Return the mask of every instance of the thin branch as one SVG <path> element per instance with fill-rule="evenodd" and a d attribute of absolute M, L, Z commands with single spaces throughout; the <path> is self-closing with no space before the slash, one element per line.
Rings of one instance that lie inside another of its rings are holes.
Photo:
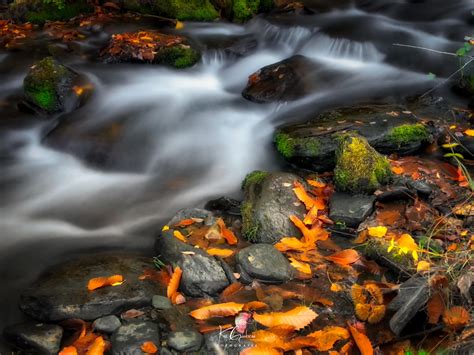
<path fill-rule="evenodd" d="M 404 47 L 418 49 L 436 53 L 441 54 L 453 56 L 458 57 L 458 56 L 456 53 L 441 51 L 436 50 L 429 48 L 417 46 L 410 45 L 397 43 L 393 43 L 394 46 Z M 474 60 L 474 57 L 470 56 L 468 56 L 466 57 L 473 58 Z"/>

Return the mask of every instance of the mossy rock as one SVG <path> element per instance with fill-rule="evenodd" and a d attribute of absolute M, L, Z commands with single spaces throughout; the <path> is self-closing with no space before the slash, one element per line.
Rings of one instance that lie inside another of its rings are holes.
<path fill-rule="evenodd" d="M 276 149 L 290 163 L 298 167 L 320 172 L 331 170 L 335 165 L 335 154 L 339 137 L 349 131 L 355 132 L 366 139 L 379 153 L 405 155 L 415 153 L 430 143 L 434 141 L 436 133 L 433 126 L 420 122 L 416 116 L 402 107 L 390 105 L 370 105 L 344 108 L 328 111 L 318 115 L 307 123 L 291 125 L 280 129 L 276 132 L 274 139 Z"/>
<path fill-rule="evenodd" d="M 289 218 L 292 214 L 302 219 L 304 217 L 305 209 L 299 201 L 292 190 L 294 181 L 298 181 L 304 184 L 304 181 L 296 175 L 289 173 L 268 173 L 260 171 L 256 171 L 248 175 L 242 184 L 244 189 L 245 198 L 242 204 L 241 210 L 242 218 L 242 232 L 246 239 L 255 243 L 268 243 L 272 244 L 287 236 L 299 236 L 300 232 L 293 224 Z"/>
<path fill-rule="evenodd" d="M 27 102 L 36 108 L 49 114 L 57 113 L 75 108 L 79 103 L 79 99 L 73 89 L 74 85 L 79 78 L 78 74 L 55 60 L 51 57 L 47 57 L 33 65 L 25 78 L 23 83 L 24 95 Z"/>
<path fill-rule="evenodd" d="M 197 63 L 200 60 L 201 56 L 199 52 L 193 48 L 187 45 L 182 45 L 166 48 L 158 52 L 156 60 L 156 63 L 161 64 L 172 66 L 179 69 L 190 67 Z"/>
<path fill-rule="evenodd" d="M 336 166 L 334 171 L 336 190 L 355 194 L 362 193 L 371 194 L 382 185 L 387 184 L 392 176 L 389 160 L 371 147 L 365 138 L 352 134 L 347 134 L 339 138 L 339 144 L 336 153 Z"/>
<path fill-rule="evenodd" d="M 30 22 L 36 24 L 43 24 L 47 21 L 65 21 L 82 14 L 91 13 L 95 10 L 91 4 L 84 0 L 70 2 L 66 1 L 61 7 L 51 2 L 49 3 L 39 0 L 15 0 L 10 6 L 9 10 L 12 17 L 24 21 Z"/>
<path fill-rule="evenodd" d="M 219 17 L 219 14 L 209 0 L 130 0 L 125 0 L 123 3 L 123 7 L 128 10 L 134 11 L 146 14 L 155 14 L 171 18 L 175 18 L 179 20 L 206 21 L 211 21 Z"/>

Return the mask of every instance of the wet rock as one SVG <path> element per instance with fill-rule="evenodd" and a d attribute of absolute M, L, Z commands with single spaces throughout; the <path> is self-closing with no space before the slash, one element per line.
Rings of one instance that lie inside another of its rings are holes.
<path fill-rule="evenodd" d="M 327 111 L 316 116 L 307 123 L 291 125 L 277 131 L 274 139 L 277 150 L 287 161 L 299 167 L 319 172 L 328 171 L 335 167 L 335 153 L 338 143 L 338 137 L 349 131 L 354 132 L 367 139 L 370 145 L 382 154 L 389 154 L 396 153 L 400 155 L 413 154 L 434 140 L 435 132 L 433 127 L 420 122 L 417 117 L 402 107 L 391 105 L 369 105 L 343 108 Z"/>
<path fill-rule="evenodd" d="M 370 146 L 366 139 L 353 134 L 349 134 L 339 139 L 339 145 L 336 151 L 336 166 L 334 172 L 336 189 L 341 192 L 356 193 L 372 193 L 382 185 L 388 183 L 392 175 L 389 161 Z"/>
<path fill-rule="evenodd" d="M 246 36 L 239 40 L 223 49 L 227 55 L 239 58 L 239 57 L 243 57 L 252 53 L 257 49 L 258 45 L 258 40 L 254 38 L 249 38 Z"/>
<path fill-rule="evenodd" d="M 415 191 L 421 197 L 429 197 L 433 191 L 433 189 L 429 184 L 424 181 L 420 180 L 410 180 L 407 184 L 409 188 Z"/>
<path fill-rule="evenodd" d="M 85 14 L 93 12 L 94 8 L 90 3 L 85 0 L 74 1 L 60 8 L 55 3 L 31 0 L 16 0 L 10 5 L 9 12 L 10 16 L 16 19 L 37 24 L 43 24 L 47 21 L 64 21 L 74 17 L 80 14 Z"/>
<path fill-rule="evenodd" d="M 408 188 L 404 186 L 390 186 L 389 188 L 383 191 L 379 194 L 377 195 L 376 199 L 380 202 L 387 202 L 403 200 L 411 200 L 413 199 L 413 195 L 409 188 Z"/>
<path fill-rule="evenodd" d="M 267 243 L 272 244 L 287 236 L 298 236 L 302 234 L 292 223 L 289 218 L 292 214 L 302 219 L 306 211 L 304 206 L 300 203 L 293 191 L 293 183 L 297 181 L 304 183 L 302 179 L 295 175 L 290 173 L 275 172 L 271 173 L 256 175 L 251 179 L 246 178 L 247 184 L 244 180 L 244 188 L 245 198 L 241 209 L 243 226 L 242 227 L 242 233 L 249 241 L 257 243 Z"/>
<path fill-rule="evenodd" d="M 114 315 L 110 315 L 108 316 L 102 317 L 95 320 L 92 325 L 94 330 L 105 333 L 110 334 L 114 332 L 121 326 L 121 322 L 119 318 Z"/>
<path fill-rule="evenodd" d="M 145 32 L 138 32 L 117 34 L 112 37 L 107 47 L 101 51 L 101 55 L 106 63 L 119 63 L 123 62 L 144 63 L 161 64 L 171 66 L 177 68 L 185 68 L 193 65 L 200 60 L 200 53 L 188 43 L 187 39 L 181 36 L 171 35 L 161 33 L 154 31 L 149 31 Z"/>
<path fill-rule="evenodd" d="M 117 355 L 143 355 L 141 348 L 144 342 L 151 341 L 155 344 L 160 344 L 160 337 L 157 324 L 147 321 L 134 321 L 131 321 L 127 324 L 121 326 L 113 335 L 111 339 L 112 350 L 112 354 Z"/>
<path fill-rule="evenodd" d="M 152 0 L 148 1 L 138 0 L 124 0 L 122 4 L 124 9 L 145 14 L 155 14 L 171 18 L 175 18 L 180 20 L 199 21 L 211 21 L 218 18 L 219 14 L 209 0 Z"/>
<path fill-rule="evenodd" d="M 27 103 L 37 110 L 50 114 L 73 110 L 80 105 L 80 98 L 73 87 L 79 83 L 79 74 L 58 62 L 51 57 L 47 57 L 33 65 L 24 80 L 23 84 L 24 96 Z"/>
<path fill-rule="evenodd" d="M 249 340 L 241 337 L 231 333 L 232 329 L 228 329 L 230 330 L 225 330 L 209 333 L 205 335 L 205 348 L 206 354 L 215 355 L 223 354 L 230 355 L 238 355 L 245 349 L 256 345 Z"/>
<path fill-rule="evenodd" d="M 291 277 L 291 267 L 286 257 L 271 245 L 267 244 L 256 244 L 240 250 L 236 257 L 236 261 L 248 275 L 261 281 L 272 282 L 281 282 L 288 281 Z"/>
<path fill-rule="evenodd" d="M 197 297 L 216 294 L 229 284 L 226 274 L 219 261 L 202 250 L 182 242 L 173 236 L 173 231 L 169 230 L 162 233 L 156 240 L 155 249 L 160 258 L 164 263 L 172 265 L 179 265 L 183 271 L 180 288 L 186 295 Z M 189 252 L 184 255 L 183 252 Z"/>
<path fill-rule="evenodd" d="M 205 225 L 211 226 L 215 223 L 216 219 L 211 211 L 205 209 L 195 208 L 186 208 L 180 210 L 168 221 L 167 225 L 171 227 L 176 224 L 185 219 L 198 218 L 203 219 Z"/>
<path fill-rule="evenodd" d="M 240 215 L 240 211 L 241 205 L 240 201 L 231 198 L 225 197 L 221 197 L 210 201 L 206 203 L 205 208 L 209 210 L 232 215 Z"/>
<path fill-rule="evenodd" d="M 6 340 L 21 349 L 32 353 L 45 354 L 55 354 L 59 353 L 61 340 L 63 334 L 63 330 L 60 326 L 47 324 L 40 324 L 32 322 L 27 322 L 9 326 L 4 329 L 3 334 Z"/>
<path fill-rule="evenodd" d="M 356 195 L 354 196 L 348 194 L 336 192 L 331 197 L 329 204 L 329 218 L 337 224 L 339 223 L 351 228 L 356 228 L 373 212 L 374 208 L 375 196 Z"/>
<path fill-rule="evenodd" d="M 307 58 L 301 55 L 297 55 L 282 61 L 272 64 L 262 68 L 250 76 L 247 85 L 242 93 L 243 97 L 251 101 L 258 103 L 266 103 L 278 101 L 285 101 L 294 100 L 302 96 L 307 92 L 307 88 L 314 76 L 308 74 L 314 72 L 314 64 Z"/>
<path fill-rule="evenodd" d="M 172 304 L 169 298 L 162 296 L 158 295 L 154 295 L 152 299 L 152 305 L 154 308 L 163 310 L 164 309 L 168 309 L 172 307 Z"/>
<path fill-rule="evenodd" d="M 80 258 L 55 267 L 46 275 L 41 278 L 32 286 L 22 293 L 20 303 L 20 307 L 23 312 L 32 318 L 44 321 L 58 321 L 66 319 L 75 318 L 86 320 L 94 320 L 103 316 L 119 313 L 130 308 L 138 308 L 151 305 L 152 296 L 163 291 L 159 285 L 149 280 L 139 280 L 138 277 L 148 268 L 154 268 L 152 261 L 148 258 L 129 256 L 108 256 L 95 255 L 95 256 Z M 92 292 L 87 289 L 88 281 L 95 277 L 111 276 L 116 274 L 123 275 L 126 282 L 118 286 L 101 288 Z"/>
<path fill-rule="evenodd" d="M 401 285 L 398 294 L 388 305 L 388 310 L 397 312 L 392 317 L 389 322 L 390 328 L 395 334 L 399 335 L 403 329 L 422 307 L 424 307 L 428 300 L 430 295 L 429 294 L 430 288 L 426 278 L 414 276 L 410 279 Z"/>
<path fill-rule="evenodd" d="M 184 352 L 190 352 L 197 351 L 201 348 L 204 339 L 202 335 L 198 332 L 191 330 L 181 331 L 171 332 L 168 337 L 168 346 L 173 349 L 177 351 Z"/>

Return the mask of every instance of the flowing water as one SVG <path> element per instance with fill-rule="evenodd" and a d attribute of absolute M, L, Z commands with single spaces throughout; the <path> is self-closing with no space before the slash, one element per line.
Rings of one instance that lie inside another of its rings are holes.
<path fill-rule="evenodd" d="M 458 69 L 458 59 L 430 52 L 393 46 L 395 42 L 452 52 L 461 46 L 464 36 L 473 33 L 473 1 L 366 1 L 314 14 L 283 14 L 257 18 L 244 25 L 221 23 L 187 23 L 182 33 L 189 36 L 203 48 L 203 60 L 193 68 L 179 71 L 158 66 L 110 65 L 89 62 L 78 57 L 68 61 L 68 65 L 84 73 L 95 83 L 96 91 L 87 104 L 66 118 L 75 123 L 66 143 L 51 147 L 44 138 L 47 132 L 55 132 L 50 121 L 19 113 L 9 103 L 21 90 L 22 80 L 33 61 L 42 57 L 34 52 L 0 52 L 0 135 L 0 191 L 2 197 L 0 203 L 0 327 L 18 319 L 17 300 L 19 292 L 47 267 L 78 253 L 95 253 L 113 249 L 135 250 L 152 255 L 153 236 L 164 221 L 180 208 L 202 205 L 206 200 L 224 195 L 239 197 L 240 182 L 247 173 L 255 169 L 274 170 L 282 165 L 271 146 L 272 134 L 278 125 L 310 116 L 327 107 L 367 100 L 397 100 L 406 96 L 422 93 Z M 296 102 L 261 105 L 246 101 L 240 94 L 250 74 L 262 67 L 294 55 L 301 54 L 313 59 L 319 69 L 337 72 L 337 79 L 322 83 L 312 92 Z M 107 159 L 103 164 L 90 164 L 80 144 L 81 137 L 100 128 L 114 125 L 119 129 L 118 138 L 104 148 Z M 251 50 L 244 56 L 233 55 L 223 49 L 224 43 L 248 43 Z M 429 72 L 435 73 L 439 79 L 430 79 Z M 449 92 L 442 88 L 436 94 Z"/>

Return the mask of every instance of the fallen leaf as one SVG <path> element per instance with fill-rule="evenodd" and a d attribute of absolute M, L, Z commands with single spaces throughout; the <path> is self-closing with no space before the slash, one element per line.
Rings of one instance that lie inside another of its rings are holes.
<path fill-rule="evenodd" d="M 354 340 L 362 355 L 373 355 L 374 351 L 371 343 L 369 339 L 365 334 L 361 332 L 355 327 L 348 323 L 348 327 L 351 334 Z"/>
<path fill-rule="evenodd" d="M 436 324 L 438 323 L 441 316 L 444 313 L 445 309 L 445 304 L 442 296 L 440 292 L 435 292 L 431 297 L 428 302 L 427 305 L 428 323 L 431 324 Z"/>
<path fill-rule="evenodd" d="M 78 355 L 78 353 L 76 347 L 72 346 L 69 346 L 65 347 L 60 351 L 58 355 Z"/>
<path fill-rule="evenodd" d="M 346 249 L 326 257 L 326 259 L 340 265 L 349 265 L 354 263 L 360 259 L 360 255 L 359 254 L 356 250 L 352 249 Z"/>
<path fill-rule="evenodd" d="M 474 129 L 468 129 L 464 131 L 465 134 L 469 136 L 474 136 Z"/>
<path fill-rule="evenodd" d="M 167 297 L 170 298 L 177 292 L 181 280 L 182 272 L 181 268 L 179 266 L 177 267 L 176 267 L 172 275 L 169 283 L 167 287 Z"/>
<path fill-rule="evenodd" d="M 343 287 L 340 284 L 336 283 L 332 283 L 330 289 L 333 292 L 338 292 L 343 291 Z"/>
<path fill-rule="evenodd" d="M 175 230 L 174 232 L 173 230 L 173 236 L 179 240 L 185 243 L 187 243 L 187 240 L 185 236 L 179 231 Z"/>
<path fill-rule="evenodd" d="M 221 292 L 220 297 L 221 300 L 224 300 L 238 292 L 244 288 L 244 285 L 239 282 L 234 282 L 228 286 Z"/>
<path fill-rule="evenodd" d="M 470 291 L 470 289 L 474 280 L 474 274 L 471 272 L 467 272 L 459 278 L 457 282 L 457 286 L 460 291 L 461 295 L 470 303 L 472 302 Z"/>
<path fill-rule="evenodd" d="M 254 314 L 254 320 L 259 323 L 267 327 L 272 327 L 280 325 L 288 325 L 293 327 L 297 330 L 301 329 L 305 327 L 311 323 L 317 316 L 315 312 L 308 307 L 304 306 L 298 306 L 291 310 L 286 312 L 277 312 L 262 314 Z"/>
<path fill-rule="evenodd" d="M 387 227 L 383 226 L 379 226 L 375 227 L 369 227 L 368 229 L 368 233 L 370 235 L 368 236 L 381 238 L 385 236 L 387 232 Z"/>
<path fill-rule="evenodd" d="M 103 355 L 106 348 L 107 344 L 103 338 L 104 337 L 100 336 L 96 338 L 91 346 L 87 352 L 86 355 Z"/>
<path fill-rule="evenodd" d="M 340 327 L 336 326 L 328 326 L 320 330 L 311 333 L 306 336 L 313 337 L 317 339 L 317 343 L 315 347 L 316 347 L 318 351 L 327 351 L 333 348 L 334 344 L 338 341 L 348 339 L 350 336 L 349 331 L 345 328 Z"/>
<path fill-rule="evenodd" d="M 290 262 L 290 263 L 294 268 L 303 273 L 311 275 L 312 274 L 310 265 L 308 263 L 302 262 L 299 261 L 293 258 L 289 258 Z"/>
<path fill-rule="evenodd" d="M 241 304 L 233 302 L 227 302 L 229 303 L 224 303 L 207 306 L 200 308 L 189 313 L 193 318 L 200 320 L 205 320 L 214 317 L 222 317 L 233 316 L 243 310 L 244 304 Z"/>
<path fill-rule="evenodd" d="M 142 344 L 140 349 L 145 353 L 148 354 L 154 354 L 158 352 L 158 349 L 156 345 L 151 341 L 147 341 Z"/>
<path fill-rule="evenodd" d="M 111 275 L 113 276 L 105 277 L 100 277 L 94 278 L 89 280 L 88 285 L 87 287 L 89 291 L 96 290 L 96 289 L 108 286 L 116 286 L 120 285 L 124 282 L 123 277 L 122 275 Z"/>
<path fill-rule="evenodd" d="M 186 298 L 180 292 L 176 292 L 171 296 L 171 300 L 173 304 L 179 305 L 184 303 L 186 302 Z"/>
<path fill-rule="evenodd" d="M 217 224 L 219 225 L 221 232 L 222 237 L 226 240 L 229 245 L 233 245 L 237 244 L 238 240 L 234 233 L 229 229 L 226 226 L 222 218 L 218 218 L 217 220 Z"/>
<path fill-rule="evenodd" d="M 307 245 L 313 245 L 316 241 L 321 240 L 325 240 L 329 237 L 329 233 L 325 229 L 318 226 L 314 227 L 310 229 L 295 215 L 290 215 L 290 219 L 298 229 L 302 232 L 304 239 L 304 243 L 307 243 Z"/>
<path fill-rule="evenodd" d="M 185 227 L 191 225 L 195 223 L 195 220 L 190 218 L 188 219 L 186 219 L 182 220 L 173 226 L 176 227 Z"/>
<path fill-rule="evenodd" d="M 419 261 L 417 265 L 417 271 L 418 273 L 431 270 L 430 269 L 430 263 L 422 260 L 423 261 Z"/>
<path fill-rule="evenodd" d="M 257 345 L 258 346 L 246 348 L 240 352 L 240 355 L 278 355 L 283 354 L 283 352 L 273 347 L 267 345 L 263 346 Z"/>
<path fill-rule="evenodd" d="M 243 308 L 244 311 L 258 310 L 265 309 L 269 307 L 266 303 L 259 301 L 252 301 L 247 303 L 246 303 Z"/>
<path fill-rule="evenodd" d="M 210 248 L 206 250 L 207 253 L 214 256 L 217 256 L 225 258 L 230 257 L 232 254 L 233 256 L 234 251 L 229 249 L 214 248 Z"/>
<path fill-rule="evenodd" d="M 396 166 L 392 166 L 391 169 L 394 174 L 399 175 L 404 173 L 404 171 L 403 167 Z"/>
<path fill-rule="evenodd" d="M 454 306 L 445 310 L 443 316 L 443 320 L 448 326 L 454 330 L 458 330 L 462 328 L 468 324 L 470 320 L 470 315 L 468 311 L 464 307 L 460 306 Z"/>

